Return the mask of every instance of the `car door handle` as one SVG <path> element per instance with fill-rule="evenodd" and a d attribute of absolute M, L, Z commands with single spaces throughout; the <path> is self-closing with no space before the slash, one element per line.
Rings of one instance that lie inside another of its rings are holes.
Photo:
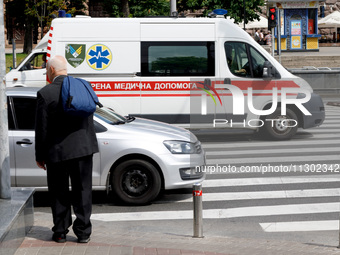
<path fill-rule="evenodd" d="M 17 141 L 16 144 L 19 145 L 31 145 L 34 143 L 32 142 L 28 139 L 24 139 L 20 141 Z"/>
<path fill-rule="evenodd" d="M 207 90 L 211 90 L 211 79 L 207 78 L 204 80 L 204 88 Z"/>
<path fill-rule="evenodd" d="M 227 85 L 231 84 L 231 79 L 229 78 L 224 78 L 224 84 L 229 84 Z"/>

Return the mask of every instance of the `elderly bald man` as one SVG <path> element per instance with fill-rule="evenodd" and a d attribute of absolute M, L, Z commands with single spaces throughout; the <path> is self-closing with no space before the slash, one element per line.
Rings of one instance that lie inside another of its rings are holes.
<path fill-rule="evenodd" d="M 67 74 L 67 62 L 65 58 L 57 55 L 49 59 L 47 63 L 47 75 L 50 83 L 37 92 L 37 104 L 35 134 L 35 139 L 36 157 L 37 165 L 41 168 L 47 170 L 47 180 L 49 193 L 51 197 L 51 204 L 53 220 L 53 230 L 52 240 L 59 242 L 66 242 L 66 235 L 69 231 L 68 228 L 72 225 L 71 208 L 72 205 L 76 217 L 72 228 L 80 243 L 87 243 L 90 239 L 92 228 L 90 219 L 92 208 L 92 178 L 93 154 L 99 151 L 93 121 L 93 115 L 84 118 L 80 117 L 70 117 L 64 113 L 60 98 L 62 83 Z M 69 178 L 71 181 L 72 191 L 69 190 Z"/>

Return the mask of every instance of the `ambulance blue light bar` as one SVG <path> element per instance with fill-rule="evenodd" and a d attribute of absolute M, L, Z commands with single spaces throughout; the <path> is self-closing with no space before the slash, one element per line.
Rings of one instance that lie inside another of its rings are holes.
<path fill-rule="evenodd" d="M 58 16 L 59 18 L 63 18 L 66 17 L 66 11 L 64 10 L 59 10 L 58 12 Z"/>
<path fill-rule="evenodd" d="M 213 14 L 218 15 L 225 15 L 229 12 L 227 10 L 221 9 L 215 9 L 214 11 L 213 9 Z"/>

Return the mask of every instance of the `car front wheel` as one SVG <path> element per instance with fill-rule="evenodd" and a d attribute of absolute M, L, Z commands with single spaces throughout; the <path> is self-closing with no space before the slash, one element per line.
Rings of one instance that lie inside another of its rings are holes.
<path fill-rule="evenodd" d="M 132 159 L 124 162 L 118 165 L 114 170 L 112 176 L 112 189 L 116 197 L 123 202 L 129 204 L 133 204 L 138 205 L 150 203 L 152 201 L 157 197 L 160 192 L 161 188 L 161 178 L 159 173 L 157 169 L 154 165 L 147 161 L 138 159 Z"/>
<path fill-rule="evenodd" d="M 279 107 L 277 110 L 270 115 L 266 117 L 263 127 L 261 127 L 260 131 L 265 138 L 272 140 L 286 140 L 290 139 L 296 134 L 298 127 L 298 119 L 296 115 L 292 110 L 288 109 L 286 109 L 286 115 L 282 115 L 281 113 L 281 109 Z"/>

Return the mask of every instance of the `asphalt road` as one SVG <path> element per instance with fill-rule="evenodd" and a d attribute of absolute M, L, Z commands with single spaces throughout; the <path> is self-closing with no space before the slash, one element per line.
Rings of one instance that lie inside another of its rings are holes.
<path fill-rule="evenodd" d="M 300 130 L 292 140 L 279 142 L 265 141 L 249 132 L 237 131 L 229 131 L 223 134 L 197 134 L 207 154 L 207 162 L 209 166 L 207 177 L 203 184 L 204 235 L 244 237 L 264 239 L 290 240 L 321 245 L 337 245 L 339 236 L 340 186 L 340 107 L 332 106 L 326 106 L 326 120 L 321 127 L 305 130 Z M 191 188 L 164 193 L 157 201 L 150 205 L 138 207 L 132 206 L 122 206 L 107 198 L 105 192 L 94 192 L 94 202 L 92 219 L 94 224 L 98 221 L 104 221 L 113 226 L 119 228 L 145 229 L 145 231 L 163 231 L 175 235 L 192 235 L 192 212 L 193 208 Z M 45 193 L 35 193 L 35 212 L 41 212 L 50 213 Z"/>

